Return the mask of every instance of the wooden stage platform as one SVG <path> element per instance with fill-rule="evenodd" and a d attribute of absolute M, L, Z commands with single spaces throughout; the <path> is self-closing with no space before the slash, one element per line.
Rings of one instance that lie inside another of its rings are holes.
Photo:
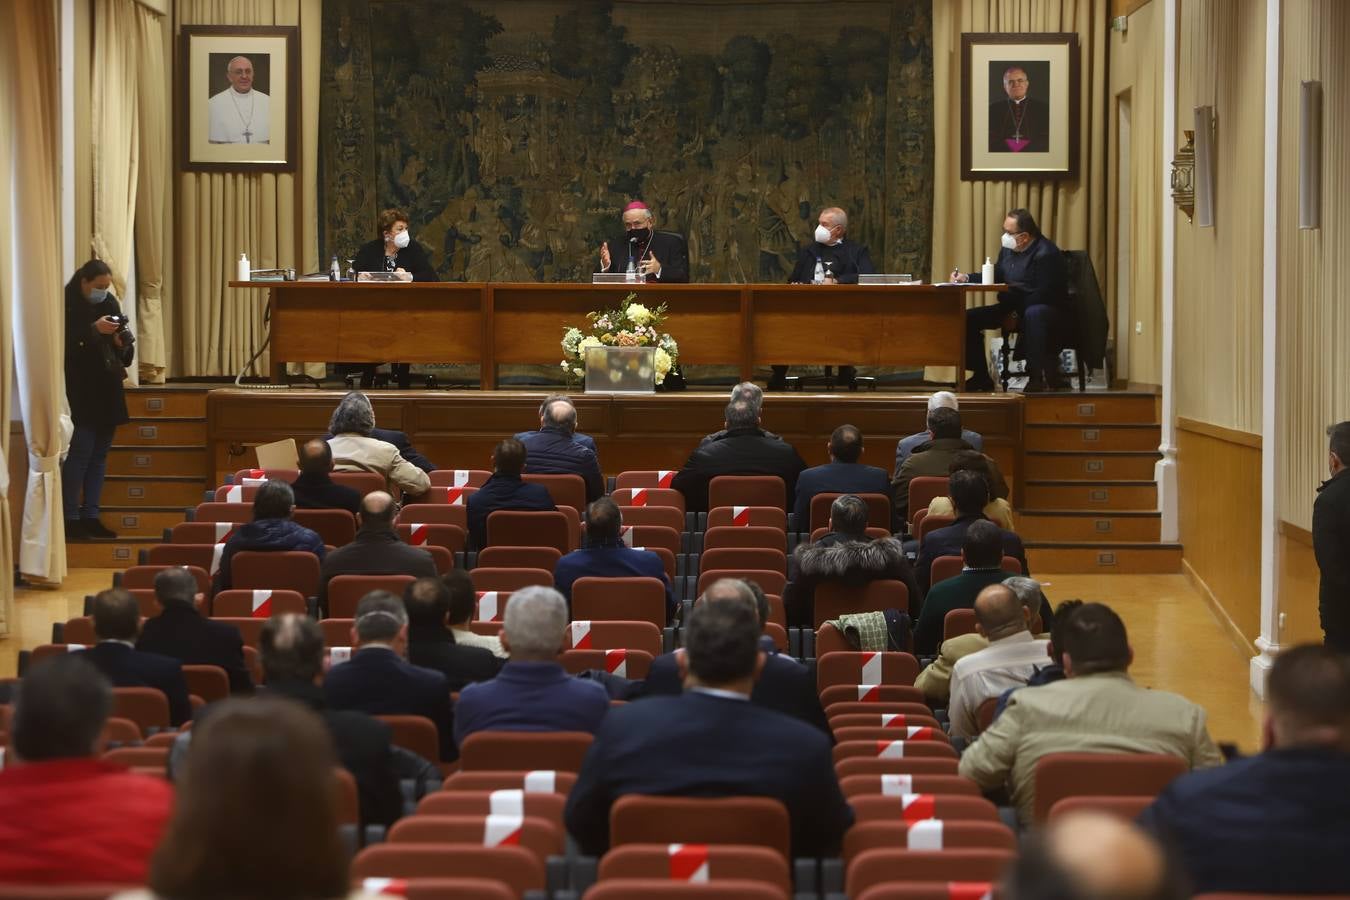
<path fill-rule="evenodd" d="M 388 391 L 370 391 L 378 426 L 408 432 L 416 447 L 442 468 L 491 468 L 491 449 L 501 438 L 538 427 L 538 406 L 548 391 Z M 679 469 L 703 435 L 721 429 L 728 394 L 692 391 L 638 396 L 600 394 L 574 395 L 580 430 L 595 437 L 603 470 L 608 476 L 629 469 Z M 893 471 L 896 441 L 924 428 L 928 394 L 841 393 L 775 393 L 765 395 L 763 426 L 791 442 L 809 465 L 826 463 L 828 438 L 834 427 L 848 423 L 861 428 L 866 443 L 862 462 Z M 256 464 L 251 446 L 293 436 L 297 441 L 322 435 L 342 392 L 306 389 L 258 390 L 227 388 L 210 391 L 207 397 L 208 484 L 220 484 L 225 474 Z M 1022 455 L 1025 401 L 1020 394 L 967 394 L 961 398 L 962 424 L 983 434 L 986 450 L 1001 466 L 1016 498 L 1022 494 Z"/>

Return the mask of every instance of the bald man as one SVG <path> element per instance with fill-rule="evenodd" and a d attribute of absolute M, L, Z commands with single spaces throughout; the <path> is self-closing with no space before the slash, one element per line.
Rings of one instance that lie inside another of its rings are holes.
<path fill-rule="evenodd" d="M 345 509 L 355 515 L 360 513 L 361 494 L 352 488 L 333 482 L 330 476 L 334 466 L 331 448 L 325 439 L 315 438 L 302 445 L 299 455 L 300 476 L 291 484 L 295 495 L 295 507 L 303 509 Z"/>
<path fill-rule="evenodd" d="M 949 708 L 952 735 L 972 739 L 978 734 L 978 710 L 984 701 L 998 697 L 1009 688 L 1024 686 L 1039 667 L 1049 664 L 1048 640 L 1034 638 L 1032 612 L 1013 590 L 1005 584 L 995 584 L 982 589 L 974 601 L 977 632 L 990 642 L 987 647 L 957 660 L 952 671 Z M 1036 631 L 1040 626 L 1039 615 L 1035 615 Z"/>
<path fill-rule="evenodd" d="M 404 543 L 398 536 L 393 526 L 397 507 L 391 495 L 383 491 L 368 493 L 362 500 L 358 517 L 359 529 L 356 537 L 352 542 L 329 553 L 321 569 L 321 582 L 318 600 L 321 611 L 327 612 L 327 586 L 332 577 L 348 574 L 410 575 L 417 578 L 438 576 L 433 559 L 427 550 Z"/>
<path fill-rule="evenodd" d="M 225 73 L 230 86 L 211 97 L 208 102 L 209 142 L 215 144 L 270 144 L 270 99 L 268 95 L 253 89 L 255 73 L 252 59 L 237 55 L 228 61 Z"/>
<path fill-rule="evenodd" d="M 1182 900 L 1190 895 L 1156 842 L 1135 825 L 1118 817 L 1096 812 L 1074 812 L 1055 819 L 1039 837 L 1028 842 L 1009 873 L 1003 888 L 1011 895 L 1019 897 L 1072 897 L 1076 900 Z"/>

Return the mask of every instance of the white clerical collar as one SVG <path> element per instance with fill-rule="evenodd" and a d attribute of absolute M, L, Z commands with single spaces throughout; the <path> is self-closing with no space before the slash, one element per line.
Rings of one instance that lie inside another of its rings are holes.
<path fill-rule="evenodd" d="M 689 688 L 690 693 L 698 693 L 719 698 L 748 702 L 750 698 L 747 694 L 702 686 Z"/>

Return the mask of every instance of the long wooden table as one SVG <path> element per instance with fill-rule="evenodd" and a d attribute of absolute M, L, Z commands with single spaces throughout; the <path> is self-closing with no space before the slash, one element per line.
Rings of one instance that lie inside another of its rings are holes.
<path fill-rule="evenodd" d="M 648 305 L 668 304 L 667 328 L 679 343 L 681 361 L 691 364 L 736 365 L 747 381 L 756 367 L 777 364 L 859 365 L 904 368 L 948 366 L 964 370 L 965 318 L 968 293 L 998 291 L 1003 285 L 860 285 L 608 284 L 460 283 L 230 282 L 231 288 L 269 288 L 273 380 L 281 381 L 284 363 L 312 361 L 371 362 L 395 361 L 480 364 L 483 389 L 496 389 L 498 364 L 558 364 L 562 357 L 560 343 L 565 327 L 584 325 L 586 312 L 616 305 L 633 291 Z"/>

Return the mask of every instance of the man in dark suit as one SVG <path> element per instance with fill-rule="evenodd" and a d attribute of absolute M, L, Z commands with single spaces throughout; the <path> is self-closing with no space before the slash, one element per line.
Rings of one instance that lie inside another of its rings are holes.
<path fill-rule="evenodd" d="M 593 501 L 605 493 L 605 483 L 593 444 L 589 448 L 576 439 L 577 413 L 575 407 L 566 396 L 554 396 L 544 403 L 540 430 L 518 434 L 514 437 L 526 448 L 525 472 L 535 474 L 577 474 L 584 480 L 587 501 Z"/>
<path fill-rule="evenodd" d="M 1044 153 L 1049 151 L 1049 107 L 1045 101 L 1029 95 L 1030 83 L 1026 70 L 1019 66 L 1010 66 L 1004 71 L 1002 80 L 1005 97 L 990 103 L 988 111 L 988 151 L 992 153 Z"/>
<path fill-rule="evenodd" d="M 555 505 L 549 492 L 543 485 L 524 482 L 521 478 L 527 459 L 526 447 L 516 438 L 509 438 L 497 444 L 493 454 L 494 473 L 481 488 L 469 496 L 467 503 L 467 518 L 470 536 L 474 546 L 480 549 L 487 545 L 487 520 L 491 513 L 500 510 L 556 510 Z"/>
<path fill-rule="evenodd" d="M 927 418 L 929 441 L 916 447 L 896 469 L 891 484 L 894 498 L 895 520 L 899 524 L 908 521 L 911 511 L 909 507 L 909 485 L 913 478 L 921 476 L 947 476 L 950 472 L 951 464 L 959 451 L 975 449 L 962 438 L 963 431 L 959 413 L 954 408 L 938 407 L 929 410 Z M 1005 479 L 997 465 L 989 459 L 990 490 L 994 496 L 1006 498 L 1009 493 Z"/>
<path fill-rule="evenodd" d="M 363 498 L 358 520 L 360 526 L 355 539 L 350 543 L 333 551 L 323 562 L 318 600 L 320 609 L 327 610 L 327 586 L 333 577 L 346 574 L 404 574 L 416 577 L 435 577 L 437 573 L 433 558 L 425 549 L 411 546 L 400 539 L 393 526 L 395 506 L 392 496 L 382 491 L 374 491 Z"/>
<path fill-rule="evenodd" d="M 550 394 L 541 403 L 539 409 L 540 430 L 543 430 L 548 423 L 548 412 L 553 403 L 560 400 L 571 403 L 570 398 L 563 394 Z M 589 435 L 575 430 L 574 422 L 571 437 L 573 442 L 588 449 L 598 457 L 598 451 L 594 439 Z M 533 431 L 524 431 L 515 433 L 514 438 L 523 442 L 527 435 L 533 434 Z"/>
<path fill-rule="evenodd" d="M 137 600 L 127 591 L 115 588 L 100 592 L 94 599 L 92 612 L 93 624 L 98 643 L 84 652 L 85 657 L 93 663 L 115 687 L 148 687 L 160 690 L 168 698 L 171 724 L 178 727 L 193 716 L 181 662 L 173 658 L 134 649 L 140 630 L 140 615 Z"/>
<path fill-rule="evenodd" d="M 453 739 L 454 716 L 448 679 L 442 673 L 411 664 L 405 659 L 408 640 L 408 618 L 402 600 L 386 591 L 371 591 L 358 604 L 351 637 L 355 649 L 350 661 L 331 667 L 322 687 L 328 704 L 335 709 L 354 710 L 374 715 L 414 715 L 427 717 L 438 729 L 441 761 L 454 761 L 459 755 Z"/>
<path fill-rule="evenodd" d="M 185 568 L 174 567 L 157 572 L 154 582 L 156 599 L 161 608 L 160 615 L 146 620 L 136 644 L 136 650 L 172 657 L 185 664 L 218 666 L 225 670 L 230 679 L 231 693 L 252 693 L 253 684 L 244 662 L 242 635 L 236 626 L 204 618 L 194 606 L 198 586 L 195 577 Z"/>
<path fill-rule="evenodd" d="M 460 691 L 470 683 L 491 680 L 500 672 L 502 662 L 487 649 L 459 645 L 448 625 L 452 593 L 442 578 L 423 577 L 409 584 L 403 598 L 409 621 L 408 659 L 415 665 L 438 671 L 446 676 L 452 691 Z"/>
<path fill-rule="evenodd" d="M 391 825 L 402 814 L 402 798 L 389 727 L 365 713 L 328 708 L 322 687 L 324 642 L 322 632 L 317 623 L 303 615 L 287 614 L 270 618 L 263 626 L 260 644 L 268 694 L 292 699 L 313 710 L 322 717 L 332 737 L 339 761 L 352 775 L 357 783 L 362 824 Z"/>
<path fill-rule="evenodd" d="M 1276 656 L 1268 678 L 1263 752 L 1219 767 L 1192 772 L 1173 781 L 1143 814 L 1140 823 L 1176 852 L 1196 894 L 1247 892 L 1258 894 L 1350 895 L 1350 869 L 1344 865 L 1344 851 L 1350 841 L 1350 658 L 1327 647 L 1303 645 L 1283 650 Z"/>
<path fill-rule="evenodd" d="M 1319 486 L 1313 507 L 1312 536 L 1315 557 L 1319 570 L 1319 610 L 1325 645 L 1343 653 L 1350 653 L 1350 469 L 1350 422 L 1342 422 L 1328 428 L 1329 443 L 1328 452 L 1329 478 Z"/>
<path fill-rule="evenodd" d="M 890 498 L 890 483 L 888 473 L 883 469 L 858 463 L 864 449 L 862 433 L 856 426 L 845 424 L 835 429 L 827 446 L 831 463 L 807 469 L 800 474 L 796 486 L 794 510 L 798 532 L 809 532 L 810 508 L 813 497 L 819 493 L 864 494 L 879 494 Z"/>
<path fill-rule="evenodd" d="M 742 382 L 733 387 L 728 402 L 746 401 L 752 406 L 757 418 L 762 418 L 763 389 L 754 382 Z M 700 446 L 722 439 L 728 434 L 724 428 L 704 436 L 700 442 Z M 762 429 L 765 436 L 775 440 L 782 440 L 779 436 L 766 429 Z"/>
<path fill-rule="evenodd" d="M 758 409 L 744 399 L 730 403 L 726 408 L 725 423 L 726 434 L 718 440 L 702 444 L 691 453 L 683 468 L 673 479 L 672 487 L 684 494 L 687 510 L 704 512 L 708 507 L 708 487 L 713 477 L 720 475 L 776 475 L 784 480 L 786 498 L 793 498 L 797 479 L 806 465 L 792 446 L 785 441 L 767 436 L 760 428 Z"/>
<path fill-rule="evenodd" d="M 830 739 L 813 727 L 749 702 L 754 684 L 767 662 L 759 647 L 760 625 L 753 609 L 741 599 L 714 599 L 696 605 L 688 623 L 685 651 L 680 663 L 686 691 L 679 696 L 651 698 L 610 711 L 587 754 L 565 809 L 565 823 L 584 853 L 600 855 L 609 847 L 609 811 L 618 798 L 632 794 L 690 797 L 761 796 L 783 801 L 791 821 L 792 856 L 820 857 L 837 854 L 843 834 L 853 824 L 853 814 L 841 792 L 832 765 Z"/>
<path fill-rule="evenodd" d="M 232 585 L 232 561 L 235 554 L 241 551 L 284 551 L 299 550 L 314 553 L 322 562 L 327 551 L 322 539 L 316 532 L 297 523 L 291 517 L 296 504 L 292 487 L 283 481 L 267 480 L 258 490 L 253 501 L 253 520 L 238 526 L 225 544 L 214 579 L 213 592 L 229 589 Z"/>
<path fill-rule="evenodd" d="M 555 587 L 570 604 L 572 587 L 576 580 L 583 577 L 647 577 L 659 579 L 665 587 L 668 619 L 675 615 L 676 601 L 663 561 L 653 552 L 626 546 L 621 539 L 622 517 L 618 506 L 608 497 L 602 497 L 587 506 L 585 546 L 562 557 L 554 568 Z"/>
<path fill-rule="evenodd" d="M 943 638 L 945 615 L 954 609 L 973 609 L 977 597 L 984 588 L 1001 583 L 1010 575 L 1000 567 L 1004 548 L 1001 528 L 984 519 L 972 519 L 965 529 L 959 554 L 963 561 L 963 571 L 934 585 L 924 598 L 922 609 L 915 624 L 914 645 L 916 654 L 927 655 L 937 653 Z M 926 551 L 928 542 L 926 538 L 924 544 Z"/>
<path fill-rule="evenodd" d="M 599 251 L 600 263 L 599 272 L 625 272 L 631 267 L 635 274 L 660 282 L 671 283 L 687 283 L 689 279 L 689 266 L 686 240 L 683 236 L 672 232 L 659 232 L 654 230 L 654 216 L 643 201 L 633 201 L 624 208 L 622 218 L 625 234 L 621 239 L 603 242 Z"/>
<path fill-rule="evenodd" d="M 937 557 L 961 555 L 966 533 L 973 522 L 987 521 L 982 512 L 989 499 L 988 484 L 981 472 L 970 470 L 961 470 L 948 476 L 948 491 L 956 516 L 953 524 L 930 532 L 924 537 L 916 565 L 919 587 L 926 593 L 931 582 L 931 565 Z M 1022 574 L 1030 575 L 1023 543 L 1016 533 L 995 526 L 1001 537 L 1002 555 L 1013 556 L 1022 565 Z"/>
<path fill-rule="evenodd" d="M 609 695 L 600 683 L 569 676 L 557 659 L 568 623 L 567 607 L 557 590 L 533 585 L 513 593 L 507 603 L 503 624 L 502 641 L 511 657 L 495 679 L 467 686 L 460 694 L 455 729 L 456 744 L 477 731 L 570 731 L 595 732 L 609 710 Z"/>
<path fill-rule="evenodd" d="M 764 667 L 750 694 L 750 703 L 791 716 L 831 736 L 829 725 L 820 703 L 814 671 L 790 657 L 779 653 L 772 638 L 761 634 L 759 647 L 766 655 Z M 680 695 L 684 688 L 680 659 L 686 651 L 681 649 L 654 658 L 644 685 L 643 697 Z M 715 582 L 705 591 L 702 603 L 712 599 L 738 601 L 753 606 L 762 631 L 768 620 L 769 610 L 767 599 L 749 583 L 735 579 L 722 579 Z"/>
<path fill-rule="evenodd" d="M 334 467 L 331 449 L 326 439 L 313 439 L 302 444 L 299 456 L 300 475 L 292 485 L 296 507 L 303 509 L 344 509 L 355 515 L 359 514 L 361 494 L 352 488 L 333 482 L 330 475 Z"/>

